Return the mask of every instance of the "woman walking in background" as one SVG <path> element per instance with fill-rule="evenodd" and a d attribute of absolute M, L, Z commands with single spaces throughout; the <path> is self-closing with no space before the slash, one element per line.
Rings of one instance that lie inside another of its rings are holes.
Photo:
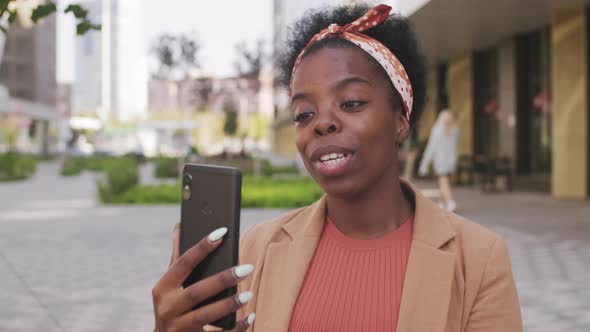
<path fill-rule="evenodd" d="M 455 172 L 457 164 L 457 144 L 459 132 L 456 123 L 454 115 L 449 110 L 445 109 L 440 112 L 431 132 L 419 169 L 419 174 L 423 176 L 427 174 L 430 163 L 433 162 L 434 169 L 437 176 L 442 199 L 441 206 L 447 210 L 452 212 L 456 210 L 457 206 L 453 197 L 450 179 L 450 175 Z"/>

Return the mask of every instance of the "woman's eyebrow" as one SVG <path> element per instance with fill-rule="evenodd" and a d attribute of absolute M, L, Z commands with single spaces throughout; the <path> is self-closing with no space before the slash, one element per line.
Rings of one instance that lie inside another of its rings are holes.
<path fill-rule="evenodd" d="M 351 76 L 340 81 L 335 85 L 335 89 L 341 89 L 352 83 L 359 83 L 366 84 L 370 86 L 372 86 L 371 82 L 363 78 L 356 76 Z"/>
<path fill-rule="evenodd" d="M 292 96 L 290 101 L 290 105 L 293 105 L 296 101 L 301 100 L 306 98 L 306 94 L 304 93 L 297 93 Z"/>
<path fill-rule="evenodd" d="M 372 86 L 371 82 L 369 80 L 362 78 L 358 76 L 352 76 L 343 79 L 339 81 L 339 82 L 335 84 L 333 89 L 337 89 L 338 90 L 343 88 L 350 84 L 357 83 L 368 84 L 366 85 Z M 296 101 L 300 100 L 305 99 L 307 98 L 307 94 L 302 92 L 300 93 L 296 93 L 291 97 L 290 101 L 290 105 L 293 105 Z"/>

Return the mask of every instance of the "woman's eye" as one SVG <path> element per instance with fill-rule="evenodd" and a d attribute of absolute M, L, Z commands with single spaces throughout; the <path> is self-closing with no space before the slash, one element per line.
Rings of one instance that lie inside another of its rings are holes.
<path fill-rule="evenodd" d="M 312 117 L 313 115 L 313 113 L 311 112 L 304 112 L 295 116 L 294 121 L 295 123 L 299 123 L 304 121 Z"/>
<path fill-rule="evenodd" d="M 364 101 L 354 100 L 349 100 L 351 101 L 347 101 L 341 104 L 341 107 L 345 109 L 354 109 L 361 106 L 365 104 L 365 102 Z"/>

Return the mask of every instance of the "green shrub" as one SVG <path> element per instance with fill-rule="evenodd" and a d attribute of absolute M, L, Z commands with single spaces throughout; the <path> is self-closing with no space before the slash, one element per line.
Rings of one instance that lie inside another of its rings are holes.
<path fill-rule="evenodd" d="M 85 170 L 97 172 L 104 171 L 107 166 L 110 162 L 122 159 L 128 159 L 123 157 L 113 157 L 95 156 L 90 157 L 83 157 L 83 166 Z"/>
<path fill-rule="evenodd" d="M 120 196 L 115 197 L 111 203 L 122 204 L 140 204 L 144 205 L 151 204 L 179 204 L 181 201 L 180 183 L 173 185 L 168 184 L 154 185 L 145 185 L 133 187 Z"/>
<path fill-rule="evenodd" d="M 314 202 L 322 196 L 323 192 L 319 186 L 311 178 L 305 177 L 300 177 L 288 179 L 277 179 L 265 177 L 258 178 L 250 177 L 244 177 L 242 188 L 242 207 L 273 208 L 287 208 L 305 206 Z"/>
<path fill-rule="evenodd" d="M 48 154 L 50 155 L 35 155 L 35 159 L 39 162 L 49 162 L 54 161 L 56 160 L 58 156 L 56 155 Z"/>
<path fill-rule="evenodd" d="M 63 162 L 62 167 L 60 173 L 63 176 L 72 176 L 80 174 L 84 168 L 84 160 L 80 157 L 67 157 Z"/>
<path fill-rule="evenodd" d="M 36 170 L 37 165 L 37 161 L 35 157 L 31 156 L 27 156 L 21 155 L 14 153 L 7 153 L 5 154 L 0 154 L 0 181 L 11 181 L 22 180 L 28 178 L 34 174 Z"/>
<path fill-rule="evenodd" d="M 117 157 L 95 156 L 70 156 L 65 159 L 60 172 L 61 176 L 67 176 L 78 175 L 84 170 L 96 172 L 103 171 L 105 167 L 109 163 L 114 160 L 125 159 L 131 159 L 126 157 Z"/>
<path fill-rule="evenodd" d="M 97 181 L 97 185 L 99 197 L 102 202 L 107 203 L 116 201 L 117 197 L 122 195 L 138 184 L 139 180 L 139 173 L 138 166 L 135 160 L 130 158 L 112 158 L 101 161 L 104 172 L 104 178 Z"/>
<path fill-rule="evenodd" d="M 271 163 L 265 162 L 262 164 L 261 173 L 265 176 L 282 175 L 287 174 L 294 175 L 299 174 L 299 170 L 293 165 L 279 166 L 273 166 L 269 164 Z"/>
<path fill-rule="evenodd" d="M 175 158 L 159 158 L 154 161 L 155 165 L 154 176 L 157 178 L 177 178 L 180 176 L 179 171 L 179 159 Z"/>
<path fill-rule="evenodd" d="M 311 178 L 302 177 L 287 179 L 277 179 L 265 177 L 256 178 L 251 176 L 244 176 L 242 187 L 242 208 L 287 208 L 298 207 L 308 205 L 314 202 L 321 197 L 323 193 L 321 189 Z M 104 202 L 119 204 L 178 204 L 181 200 L 181 191 L 180 183 L 172 184 L 135 186 L 120 195 L 111 196 L 109 201 Z"/>

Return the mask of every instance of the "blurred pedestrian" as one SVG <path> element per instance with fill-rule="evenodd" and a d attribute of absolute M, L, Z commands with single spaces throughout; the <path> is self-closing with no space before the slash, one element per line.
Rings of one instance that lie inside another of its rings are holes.
<path fill-rule="evenodd" d="M 451 182 L 449 177 L 456 171 L 457 163 L 457 146 L 459 131 L 453 113 L 446 109 L 440 112 L 436 121 L 431 131 L 430 136 L 419 167 L 419 174 L 423 176 L 427 174 L 431 163 L 433 164 L 435 173 L 438 178 L 438 182 L 442 200 L 440 206 L 444 208 L 448 211 L 455 212 L 457 205 L 453 197 Z"/>
<path fill-rule="evenodd" d="M 463 332 L 522 331 L 520 309 L 506 242 L 498 235 L 478 224 L 445 211 L 424 196 L 416 187 L 400 178 L 398 163 L 400 149 L 419 119 L 425 99 L 425 66 L 410 21 L 398 15 L 389 16 L 390 6 L 382 5 L 372 8 L 356 4 L 307 13 L 292 29 L 281 68 L 290 91 L 290 110 L 295 126 L 295 145 L 308 172 L 325 193 L 316 203 L 287 213 L 269 222 L 257 223 L 242 234 L 239 250 L 240 265 L 183 288 L 183 279 L 222 243 L 226 228 L 215 230 L 180 257 L 178 253 L 178 231 L 174 232 L 172 264 L 152 290 L 157 332 L 180 331 L 205 331 L 207 324 L 237 311 L 238 322 L 234 332 L 380 331 L 419 332 L 459 331 Z M 237 284 L 239 294 L 190 311 L 194 305 Z"/>

